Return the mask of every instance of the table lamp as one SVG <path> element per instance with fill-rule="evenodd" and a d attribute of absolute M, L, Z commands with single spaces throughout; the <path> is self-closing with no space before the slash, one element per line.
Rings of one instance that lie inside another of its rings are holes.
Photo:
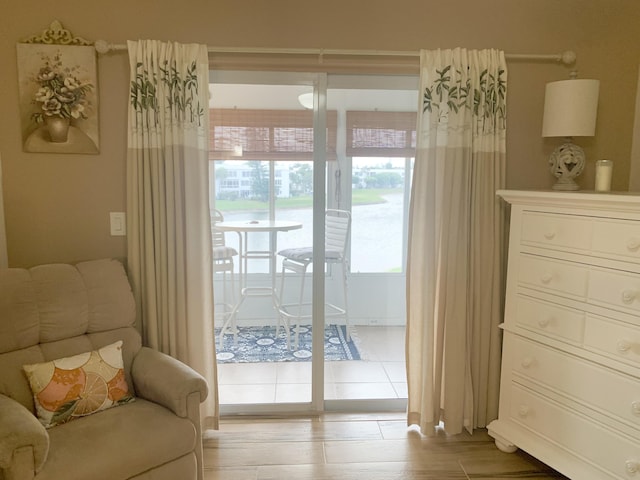
<path fill-rule="evenodd" d="M 554 150 L 549 160 L 551 173 L 558 179 L 552 189 L 559 190 L 578 190 L 579 186 L 573 181 L 583 171 L 585 163 L 585 157 L 583 149 L 572 142 L 572 137 L 583 136 L 593 136 L 595 132 L 599 87 L 599 80 L 577 79 L 550 82 L 546 86 L 542 133 L 542 137 L 565 137 L 565 142 Z"/>

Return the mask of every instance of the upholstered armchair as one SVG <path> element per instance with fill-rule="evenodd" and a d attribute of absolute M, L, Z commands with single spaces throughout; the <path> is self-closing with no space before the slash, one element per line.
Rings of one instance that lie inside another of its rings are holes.
<path fill-rule="evenodd" d="M 114 260 L 96 260 L 73 265 L 61 264 L 43 265 L 28 269 L 0 269 L 0 480 L 125 480 L 169 480 L 202 479 L 202 439 L 199 409 L 207 394 L 207 384 L 199 374 L 173 358 L 141 345 L 141 337 L 134 326 L 136 309 L 128 280 L 122 264 Z"/>

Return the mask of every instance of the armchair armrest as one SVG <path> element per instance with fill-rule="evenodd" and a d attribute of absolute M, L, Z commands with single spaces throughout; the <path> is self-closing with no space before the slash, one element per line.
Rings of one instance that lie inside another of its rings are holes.
<path fill-rule="evenodd" d="M 49 436 L 45 428 L 31 412 L 18 402 L 0 393 L 0 468 L 7 470 L 8 472 L 25 471 L 27 466 L 23 465 L 14 465 L 14 462 L 27 458 L 32 459 L 31 469 L 36 472 L 41 469 L 47 457 L 49 446 Z M 25 455 L 25 450 L 29 451 L 30 455 Z"/>
<path fill-rule="evenodd" d="M 137 394 L 141 397 L 167 407 L 180 417 L 188 417 L 187 398 L 190 394 L 198 393 L 201 402 L 205 400 L 208 394 L 207 384 L 203 377 L 188 366 L 170 356 L 147 347 L 142 347 L 134 359 L 131 369 L 132 378 Z"/>

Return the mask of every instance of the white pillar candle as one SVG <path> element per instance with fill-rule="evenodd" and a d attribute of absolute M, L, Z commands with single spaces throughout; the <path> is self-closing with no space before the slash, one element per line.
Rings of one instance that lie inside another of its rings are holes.
<path fill-rule="evenodd" d="M 595 188 L 596 191 L 609 191 L 611 187 L 611 183 L 613 163 L 611 160 L 598 160 L 596 163 Z"/>

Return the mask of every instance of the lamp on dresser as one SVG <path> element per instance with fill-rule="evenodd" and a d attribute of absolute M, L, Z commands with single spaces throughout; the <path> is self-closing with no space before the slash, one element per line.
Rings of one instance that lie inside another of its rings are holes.
<path fill-rule="evenodd" d="M 585 157 L 583 149 L 572 142 L 572 137 L 583 136 L 593 136 L 595 132 L 599 87 L 599 80 L 579 79 L 573 79 L 548 83 L 546 86 L 542 133 L 542 137 L 565 137 L 565 142 L 554 150 L 549 160 L 551 173 L 558 179 L 552 189 L 559 190 L 578 190 L 579 188 L 574 179 L 583 171 L 585 163 Z"/>

